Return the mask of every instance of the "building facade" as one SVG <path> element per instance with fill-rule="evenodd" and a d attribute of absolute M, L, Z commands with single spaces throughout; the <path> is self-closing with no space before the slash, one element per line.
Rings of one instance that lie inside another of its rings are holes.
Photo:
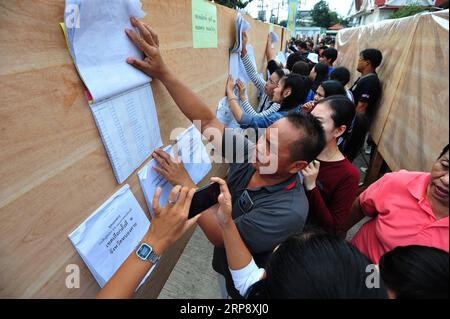
<path fill-rule="evenodd" d="M 350 20 L 352 26 L 359 26 L 377 22 L 388 19 L 394 12 L 403 7 L 409 5 L 419 5 L 424 6 L 425 10 L 441 6 L 446 0 L 354 0 L 350 9 L 348 17 Z"/>

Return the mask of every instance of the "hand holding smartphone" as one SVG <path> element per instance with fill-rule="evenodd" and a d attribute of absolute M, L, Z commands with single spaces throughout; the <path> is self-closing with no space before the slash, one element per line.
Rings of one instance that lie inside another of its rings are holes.
<path fill-rule="evenodd" d="M 219 183 L 212 183 L 201 188 L 196 191 L 193 197 L 190 208 L 189 213 L 189 219 L 190 219 L 201 213 L 206 210 L 218 203 L 218 198 L 221 192 Z"/>

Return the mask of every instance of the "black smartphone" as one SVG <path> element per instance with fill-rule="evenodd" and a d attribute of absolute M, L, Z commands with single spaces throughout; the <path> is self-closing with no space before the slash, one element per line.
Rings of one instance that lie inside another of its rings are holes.
<path fill-rule="evenodd" d="M 212 183 L 201 188 L 196 191 L 193 197 L 189 213 L 189 219 L 190 219 L 201 213 L 211 207 L 218 203 L 218 197 L 220 194 L 220 185 L 217 183 Z"/>

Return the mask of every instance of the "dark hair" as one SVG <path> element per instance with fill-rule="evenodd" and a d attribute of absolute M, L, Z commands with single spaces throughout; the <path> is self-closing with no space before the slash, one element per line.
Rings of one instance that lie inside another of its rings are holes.
<path fill-rule="evenodd" d="M 398 247 L 381 257 L 379 264 L 381 276 L 387 287 L 395 292 L 398 299 L 406 299 L 449 298 L 449 254 L 442 250 L 433 247 L 417 246 L 407 246 L 405 247 Z"/>
<path fill-rule="evenodd" d="M 326 58 L 331 60 L 331 64 L 333 64 L 336 60 L 338 56 L 338 51 L 336 49 L 332 48 L 327 48 L 327 49 L 323 51 L 322 56 Z"/>
<path fill-rule="evenodd" d="M 343 86 L 347 85 L 350 80 L 351 75 L 349 70 L 347 68 L 343 67 L 337 67 L 331 72 L 330 77 L 329 75 L 330 80 L 336 80 L 340 82 Z"/>
<path fill-rule="evenodd" d="M 284 73 L 283 69 L 279 68 L 277 69 L 273 72 L 273 73 L 277 75 L 278 76 L 280 80 L 284 77 L 285 77 L 285 73 Z"/>
<path fill-rule="evenodd" d="M 382 52 L 377 49 L 365 49 L 360 54 L 361 56 L 364 60 L 368 60 L 370 62 L 374 69 L 378 68 L 381 64 L 383 59 Z"/>
<path fill-rule="evenodd" d="M 328 81 L 321 82 L 320 87 L 321 85 L 325 92 L 325 97 L 329 97 L 333 95 L 340 95 L 347 96 L 347 94 L 346 90 L 343 85 L 339 82 L 334 80 L 328 80 Z"/>
<path fill-rule="evenodd" d="M 310 72 L 310 68 L 308 63 L 304 61 L 299 61 L 297 62 L 296 62 L 292 69 L 292 74 L 298 74 L 304 76 L 308 76 Z"/>
<path fill-rule="evenodd" d="M 285 112 L 291 110 L 300 105 L 306 100 L 309 91 L 311 87 L 311 82 L 308 77 L 303 76 L 296 74 L 291 74 L 284 77 L 279 81 L 283 81 L 284 85 L 283 92 L 288 89 L 291 89 L 291 93 L 288 97 L 284 98 L 281 103 L 280 112 Z"/>
<path fill-rule="evenodd" d="M 313 82 L 312 86 L 312 90 L 315 92 L 321 83 L 328 80 L 328 74 L 329 70 L 327 65 L 319 63 L 313 67 L 317 75 L 316 78 Z"/>
<path fill-rule="evenodd" d="M 307 50 L 308 48 L 307 43 L 302 41 L 299 43 L 299 49 L 302 49 Z"/>
<path fill-rule="evenodd" d="M 386 292 L 383 286 L 378 289 L 371 289 L 367 287 L 366 282 L 367 273 L 365 268 L 372 263 L 351 244 L 336 236 L 322 232 L 306 232 L 302 234 L 291 236 L 281 244 L 271 257 L 266 268 L 266 278 L 260 281 L 250 288 L 247 298 L 252 299 L 311 299 L 378 298 L 387 298 Z"/>
<path fill-rule="evenodd" d="M 288 146 L 291 156 L 291 160 L 294 161 L 302 160 L 310 163 L 322 152 L 326 145 L 326 139 L 323 127 L 319 121 L 313 115 L 297 112 L 290 112 L 286 117 L 289 122 L 296 128 L 301 131 L 300 136 L 297 141 Z"/>
<path fill-rule="evenodd" d="M 290 71 L 292 71 L 293 67 L 294 66 L 296 62 L 304 60 L 302 53 L 298 52 L 296 52 L 291 54 L 290 54 L 287 59 L 286 64 L 286 68 Z"/>
<path fill-rule="evenodd" d="M 274 60 L 272 60 L 268 62 L 267 69 L 268 70 L 270 75 L 274 73 L 276 70 L 281 69 L 280 65 Z"/>
<path fill-rule="evenodd" d="M 340 95 L 333 95 L 319 101 L 317 105 L 326 103 L 332 111 L 331 117 L 334 123 L 335 128 L 345 125 L 347 129 L 342 135 L 344 138 L 350 128 L 356 113 L 356 109 L 354 103 L 348 99 L 348 97 Z"/>
<path fill-rule="evenodd" d="M 449 153 L 449 144 L 447 144 L 444 148 L 439 157 L 438 156 L 438 160 L 442 158 L 448 151 Z"/>

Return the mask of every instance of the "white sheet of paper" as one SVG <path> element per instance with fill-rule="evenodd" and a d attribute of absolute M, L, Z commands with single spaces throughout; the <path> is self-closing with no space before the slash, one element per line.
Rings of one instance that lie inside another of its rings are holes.
<path fill-rule="evenodd" d="M 276 35 L 276 33 L 272 31 L 271 33 L 270 31 L 271 41 L 273 43 L 277 43 L 279 41 L 279 37 L 277 33 Z"/>
<path fill-rule="evenodd" d="M 275 61 L 276 61 L 283 64 L 283 66 L 286 66 L 287 59 L 285 54 L 282 52 L 278 52 L 276 56 Z"/>
<path fill-rule="evenodd" d="M 236 53 L 241 52 L 242 50 L 242 34 L 243 32 L 247 32 L 251 27 L 251 25 L 244 19 L 240 13 L 238 13 L 236 19 L 235 26 L 236 36 L 236 40 L 234 46 L 231 50 L 231 52 Z"/>
<path fill-rule="evenodd" d="M 150 155 L 153 150 L 162 145 L 155 104 L 150 84 L 146 85 L 130 91 L 110 99 L 91 105 L 91 109 L 114 171 L 118 183 L 125 181 Z"/>
<path fill-rule="evenodd" d="M 93 275 L 100 286 L 103 287 L 129 256 L 136 248 L 150 227 L 150 222 L 131 191 L 127 183 L 113 195 L 68 236 L 70 240 Z M 154 268 L 154 266 L 141 283 L 142 284 Z"/>
<path fill-rule="evenodd" d="M 235 82 L 239 77 L 240 71 L 241 58 L 240 60 L 240 53 L 232 53 L 231 51 L 230 55 L 229 68 L 229 73 L 232 77 Z"/>
<path fill-rule="evenodd" d="M 220 100 L 216 114 L 216 116 L 220 122 L 226 126 L 228 128 L 240 128 L 240 126 L 235 119 L 233 114 L 229 106 L 228 102 L 227 97 L 224 97 L 224 98 Z"/>
<path fill-rule="evenodd" d="M 208 174 L 212 167 L 210 158 L 202 141 L 202 136 L 195 127 L 192 126 L 177 138 L 177 152 L 192 180 L 197 184 Z M 173 187 L 168 181 L 152 168 L 158 163 L 153 159 L 138 172 L 139 179 L 149 211 L 153 217 L 152 201 L 158 186 L 162 189 L 159 202 L 161 207 L 165 206 L 169 197 L 170 192 Z M 174 158 L 174 146 L 170 145 L 163 149 Z"/>
<path fill-rule="evenodd" d="M 94 102 L 98 102 L 150 82 L 149 77 L 126 62 L 127 57 L 143 58 L 142 54 L 129 39 L 125 32 L 125 28 L 133 29 L 130 20 L 131 15 L 140 18 L 145 16 L 140 0 L 66 0 L 66 13 L 65 19 L 69 45 L 73 57 L 79 73 L 93 98 Z M 79 17 L 78 26 L 67 23 L 73 13 L 70 9 L 74 5 L 78 6 Z"/>

